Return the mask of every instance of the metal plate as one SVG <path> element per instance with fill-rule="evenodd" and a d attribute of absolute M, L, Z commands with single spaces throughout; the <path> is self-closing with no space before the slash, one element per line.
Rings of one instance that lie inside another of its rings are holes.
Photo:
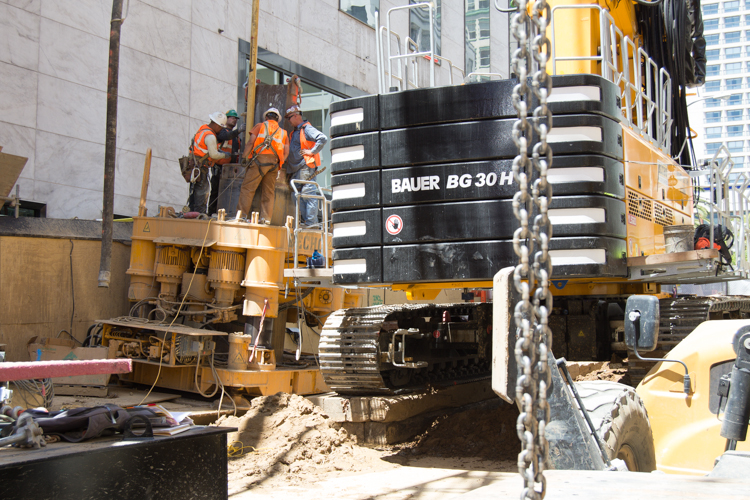
<path fill-rule="evenodd" d="M 380 132 L 372 132 L 341 137 L 332 139 L 330 143 L 332 161 L 331 163 L 332 173 L 353 172 L 353 171 L 370 170 L 380 166 Z M 346 159 L 352 154 L 357 159 Z M 354 150 L 358 149 L 362 152 L 355 151 Z"/>
<path fill-rule="evenodd" d="M 379 95 L 370 95 L 361 97 L 334 102 L 329 106 L 329 111 L 331 119 L 330 135 L 332 138 L 346 135 L 379 130 L 380 126 L 379 111 Z"/>
<path fill-rule="evenodd" d="M 382 210 L 378 208 L 373 209 L 339 212 L 334 213 L 332 217 L 332 228 L 333 236 L 332 240 L 334 248 L 357 247 L 380 245 L 383 239 L 382 222 Z"/>
<path fill-rule="evenodd" d="M 348 209 L 355 209 L 371 207 L 376 207 L 381 205 L 381 170 L 375 170 L 353 173 L 335 174 L 331 176 L 332 196 L 332 208 L 334 212 L 339 210 Z"/>

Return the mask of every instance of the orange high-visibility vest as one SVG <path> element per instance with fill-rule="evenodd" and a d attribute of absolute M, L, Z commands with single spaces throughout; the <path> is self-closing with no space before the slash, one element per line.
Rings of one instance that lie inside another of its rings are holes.
<path fill-rule="evenodd" d="M 281 164 L 284 159 L 284 145 L 286 141 L 286 131 L 280 127 L 278 123 L 274 120 L 266 120 L 257 136 L 253 146 L 253 152 L 259 154 L 276 154 Z M 266 134 L 271 135 L 271 148 L 263 147 L 262 146 L 266 138 Z"/>
<path fill-rule="evenodd" d="M 211 166 L 215 165 L 215 161 L 208 156 L 208 149 L 205 140 L 208 135 L 216 135 L 211 129 L 208 124 L 204 124 L 199 129 L 195 135 L 190 149 L 198 160 L 208 159 L 204 165 Z"/>
<path fill-rule="evenodd" d="M 316 146 L 316 142 L 308 140 L 305 134 L 305 128 L 310 122 L 306 122 L 302 126 L 300 130 L 300 145 L 302 150 L 311 150 Z M 313 169 L 320 166 L 320 157 L 319 153 L 312 155 L 308 155 L 302 154 L 308 167 Z"/>
<path fill-rule="evenodd" d="M 223 143 L 219 149 L 221 151 L 227 154 L 228 156 L 227 158 L 216 161 L 217 164 L 222 165 L 227 164 L 231 162 L 232 144 L 232 140 Z"/>

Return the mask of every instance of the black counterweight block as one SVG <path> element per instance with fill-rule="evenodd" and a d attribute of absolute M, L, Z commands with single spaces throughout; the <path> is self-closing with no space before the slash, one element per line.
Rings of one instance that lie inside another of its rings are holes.
<path fill-rule="evenodd" d="M 518 153 L 512 138 L 513 119 L 468 122 L 398 129 L 381 132 L 380 143 L 380 160 L 382 168 L 465 161 L 512 158 Z M 621 124 L 600 115 L 566 115 L 554 118 L 548 141 L 554 154 L 601 154 L 620 160 L 623 156 Z M 332 141 L 354 138 L 360 136 L 349 136 Z M 340 171 L 334 164 L 334 172 Z"/>
<path fill-rule="evenodd" d="M 357 247 L 381 245 L 382 239 L 382 208 L 337 212 L 332 215 L 332 244 L 334 248 Z"/>
<path fill-rule="evenodd" d="M 370 132 L 366 133 L 344 136 L 335 138 L 330 141 L 331 155 L 331 166 L 333 174 L 374 169 L 379 167 L 380 163 L 380 132 Z"/>
<path fill-rule="evenodd" d="M 384 246 L 382 257 L 383 282 L 396 283 L 427 281 L 491 280 L 496 272 L 504 267 L 516 265 L 517 258 L 513 250 L 512 240 L 495 240 L 388 246 Z M 557 258 L 554 253 L 558 251 L 561 264 L 554 266 L 553 277 L 564 278 L 576 278 L 610 276 L 626 276 L 625 241 L 607 237 L 578 237 L 574 238 L 560 238 L 551 240 L 551 250 L 554 262 Z M 346 252 L 357 252 L 352 248 Z"/>
<path fill-rule="evenodd" d="M 379 95 L 369 95 L 367 96 L 353 98 L 331 103 L 329 108 L 331 123 L 329 134 L 332 138 L 347 135 L 379 130 L 380 126 L 379 111 Z"/>
<path fill-rule="evenodd" d="M 513 179 L 512 160 L 509 159 L 417 166 L 381 170 L 382 185 L 380 189 L 383 206 L 404 205 L 445 201 L 511 199 L 517 190 L 517 184 Z M 554 156 L 553 169 L 549 178 L 553 185 L 554 195 L 603 194 L 624 199 L 624 179 L 622 162 L 601 155 Z M 334 187 L 334 210 L 360 207 L 374 202 L 373 196 L 366 196 L 361 201 L 353 199 L 337 201 Z M 337 186 L 339 182 L 336 174 L 332 178 L 332 185 Z M 347 183 L 360 174 L 348 174 Z"/>
<path fill-rule="evenodd" d="M 376 170 L 332 175 L 331 179 L 332 193 L 332 209 L 334 212 L 345 209 L 356 209 L 372 207 L 377 207 L 381 205 L 381 170 Z"/>
<path fill-rule="evenodd" d="M 402 222 L 397 231 L 383 230 L 383 245 L 470 240 L 495 240 L 512 238 L 518 223 L 513 213 L 512 199 L 415 205 L 383 208 L 382 215 L 384 221 L 397 219 Z M 626 238 L 625 205 L 623 201 L 603 196 L 570 196 L 553 198 L 549 211 L 554 236 L 608 236 Z M 373 244 L 370 238 L 363 235 L 359 241 L 348 239 L 345 244 L 338 244 L 336 237 L 336 221 L 344 215 L 348 218 L 355 214 L 364 221 L 363 211 L 334 213 L 334 247 L 349 246 L 364 246 Z"/>
<path fill-rule="evenodd" d="M 383 283 L 382 270 L 382 247 L 378 247 L 360 248 L 334 249 L 333 254 L 334 263 L 333 266 L 333 283 L 340 284 L 352 284 Z"/>

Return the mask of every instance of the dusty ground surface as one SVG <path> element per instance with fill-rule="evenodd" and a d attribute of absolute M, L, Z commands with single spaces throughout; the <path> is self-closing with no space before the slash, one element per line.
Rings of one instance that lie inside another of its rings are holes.
<path fill-rule="evenodd" d="M 584 375 L 575 378 L 574 381 L 589 381 L 602 380 L 622 383 L 627 385 L 631 385 L 630 378 L 628 374 L 627 363 L 626 361 L 622 362 L 608 362 L 604 363 L 601 369 L 593 371 Z"/>
<path fill-rule="evenodd" d="M 303 397 L 278 393 L 274 396 L 255 398 L 249 411 L 241 417 L 227 416 L 220 418 L 215 425 L 238 427 L 239 431 L 229 435 L 229 441 L 234 442 L 237 456 L 229 458 L 229 490 L 231 495 L 250 490 L 255 494 L 291 487 L 311 488 L 322 481 L 350 475 L 387 471 L 408 466 L 415 467 L 465 469 L 484 471 L 516 471 L 515 461 L 520 445 L 515 433 L 515 422 L 518 412 L 513 406 L 496 401 L 482 403 L 437 419 L 431 429 L 411 442 L 389 447 L 370 448 L 358 445 L 355 437 L 350 435 L 317 407 Z"/>

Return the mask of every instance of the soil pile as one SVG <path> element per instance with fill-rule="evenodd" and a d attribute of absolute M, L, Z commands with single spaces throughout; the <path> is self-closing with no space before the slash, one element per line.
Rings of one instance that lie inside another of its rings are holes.
<path fill-rule="evenodd" d="M 402 453 L 420 456 L 463 458 L 474 458 L 486 461 L 499 462 L 510 462 L 510 470 L 516 470 L 515 462 L 521 447 L 516 430 L 516 421 L 520 413 L 515 404 L 508 404 L 497 398 L 463 408 L 459 411 L 437 419 L 429 430 L 410 445 L 406 446 Z M 498 466 L 497 470 L 506 470 L 505 466 Z"/>
<path fill-rule="evenodd" d="M 628 371 L 627 365 L 622 363 L 607 363 L 604 363 L 601 369 L 593 371 L 581 376 L 575 378 L 575 381 L 589 381 L 602 380 L 623 383 L 621 384 L 632 385 Z"/>
<path fill-rule="evenodd" d="M 356 446 L 356 438 L 350 435 L 338 424 L 332 421 L 320 408 L 301 396 L 281 393 L 271 396 L 254 398 L 247 413 L 241 417 L 223 416 L 213 425 L 238 428 L 238 432 L 228 434 L 230 456 L 228 465 L 230 493 L 241 491 L 253 485 L 268 486 L 278 480 L 283 480 L 285 484 L 308 484 L 322 477 L 331 477 L 343 473 L 377 470 L 379 455 L 371 450 Z"/>

